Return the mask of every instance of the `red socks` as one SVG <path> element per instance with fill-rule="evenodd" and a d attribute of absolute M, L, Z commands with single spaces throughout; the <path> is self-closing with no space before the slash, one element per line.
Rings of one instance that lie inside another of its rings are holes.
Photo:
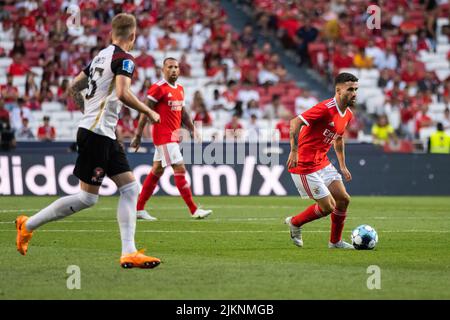
<path fill-rule="evenodd" d="M 330 242 L 334 244 L 340 241 L 342 237 L 342 232 L 344 227 L 344 223 L 346 216 L 346 211 L 341 211 L 335 208 L 331 215 L 331 229 Z"/>
<path fill-rule="evenodd" d="M 174 175 L 175 183 L 180 193 L 180 194 L 189 208 L 191 214 L 194 214 L 197 209 L 197 207 L 194 202 L 192 196 L 191 190 L 189 185 L 185 178 L 185 173 L 183 172 L 175 172 Z"/>
<path fill-rule="evenodd" d="M 146 203 L 153 193 L 159 180 L 160 176 L 156 175 L 155 175 L 152 170 L 147 176 L 143 184 L 142 190 L 139 196 L 137 204 L 137 210 L 144 210 L 145 205 Z"/>
<path fill-rule="evenodd" d="M 292 218 L 291 223 L 295 226 L 299 227 L 306 223 L 307 223 L 320 218 L 324 215 L 320 208 L 318 204 L 314 204 L 310 206 L 305 210 L 296 216 Z"/>

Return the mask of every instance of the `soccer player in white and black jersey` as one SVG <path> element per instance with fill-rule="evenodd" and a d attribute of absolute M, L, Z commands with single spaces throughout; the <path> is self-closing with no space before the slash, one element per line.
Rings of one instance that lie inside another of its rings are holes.
<path fill-rule="evenodd" d="M 144 114 L 153 122 L 159 122 L 159 115 L 137 99 L 130 89 L 131 81 L 135 67 L 134 59 L 127 51 L 132 49 L 136 36 L 136 21 L 133 15 L 125 14 L 117 14 L 112 21 L 112 44 L 99 52 L 86 69 L 77 76 L 72 83 L 70 89 L 72 95 L 84 114 L 80 122 L 77 136 L 78 156 L 73 174 L 80 179 L 80 192 L 57 200 L 31 217 L 19 216 L 16 220 L 17 235 L 16 242 L 18 251 L 25 256 L 34 230 L 48 222 L 64 218 L 74 213 L 92 206 L 97 202 L 99 189 L 106 174 L 117 185 L 120 192 L 120 196 L 117 213 L 122 243 L 122 254 L 120 260 L 122 267 L 152 268 L 160 264 L 160 260 L 146 255 L 136 249 L 134 240 L 136 224 L 136 205 L 139 192 L 139 188 L 130 168 L 123 148 L 118 142 L 115 135 L 115 131 L 122 103 Z M 81 92 L 87 88 L 84 98 Z"/>

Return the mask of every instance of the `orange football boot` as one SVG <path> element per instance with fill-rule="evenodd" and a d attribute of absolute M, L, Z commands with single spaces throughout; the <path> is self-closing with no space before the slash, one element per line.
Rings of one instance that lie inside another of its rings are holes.
<path fill-rule="evenodd" d="M 29 242 L 32 237 L 33 233 L 26 230 L 25 224 L 28 219 L 28 217 L 24 215 L 20 215 L 22 216 L 17 217 L 15 222 L 16 226 L 17 233 L 16 242 L 17 249 L 22 255 L 26 255 L 28 247 Z"/>
<path fill-rule="evenodd" d="M 149 269 L 157 267 L 161 262 L 160 259 L 153 257 L 144 255 L 145 249 L 141 249 L 133 253 L 121 256 L 120 261 L 121 266 L 126 269 L 135 267 L 145 269 Z"/>

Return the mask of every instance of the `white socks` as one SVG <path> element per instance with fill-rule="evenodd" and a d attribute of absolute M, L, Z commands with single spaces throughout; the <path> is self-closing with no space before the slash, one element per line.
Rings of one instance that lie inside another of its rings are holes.
<path fill-rule="evenodd" d="M 60 198 L 28 219 L 25 226 L 28 231 L 32 231 L 36 229 L 42 225 L 52 221 L 58 220 L 66 217 L 74 213 L 90 207 L 94 205 L 98 200 L 98 195 L 85 192 L 82 189 L 79 193 L 61 198 Z"/>
<path fill-rule="evenodd" d="M 32 231 L 49 222 L 64 218 L 74 213 L 95 205 L 98 200 L 98 195 L 85 192 L 81 190 L 80 192 L 74 195 L 64 197 L 57 200 L 28 219 L 25 226 L 28 231 Z M 135 181 L 119 188 L 120 195 L 117 212 L 117 217 L 120 229 L 122 244 L 122 254 L 129 254 L 137 251 L 134 240 L 136 225 L 136 208 L 139 191 L 139 186 Z"/>
<path fill-rule="evenodd" d="M 134 240 L 136 225 L 136 209 L 139 192 L 139 187 L 136 181 L 135 181 L 119 188 L 120 195 L 117 212 L 117 217 L 120 229 L 121 238 L 122 242 L 122 255 L 132 253 L 137 251 Z"/>

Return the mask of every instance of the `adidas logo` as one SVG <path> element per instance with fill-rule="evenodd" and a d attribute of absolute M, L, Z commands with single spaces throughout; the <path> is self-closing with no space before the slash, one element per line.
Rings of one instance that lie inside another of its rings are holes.
<path fill-rule="evenodd" d="M 173 96 L 172 95 L 169 91 L 168 96 L 169 98 Z"/>
<path fill-rule="evenodd" d="M 335 126 L 334 122 L 330 122 L 329 125 L 329 126 L 334 127 Z"/>

